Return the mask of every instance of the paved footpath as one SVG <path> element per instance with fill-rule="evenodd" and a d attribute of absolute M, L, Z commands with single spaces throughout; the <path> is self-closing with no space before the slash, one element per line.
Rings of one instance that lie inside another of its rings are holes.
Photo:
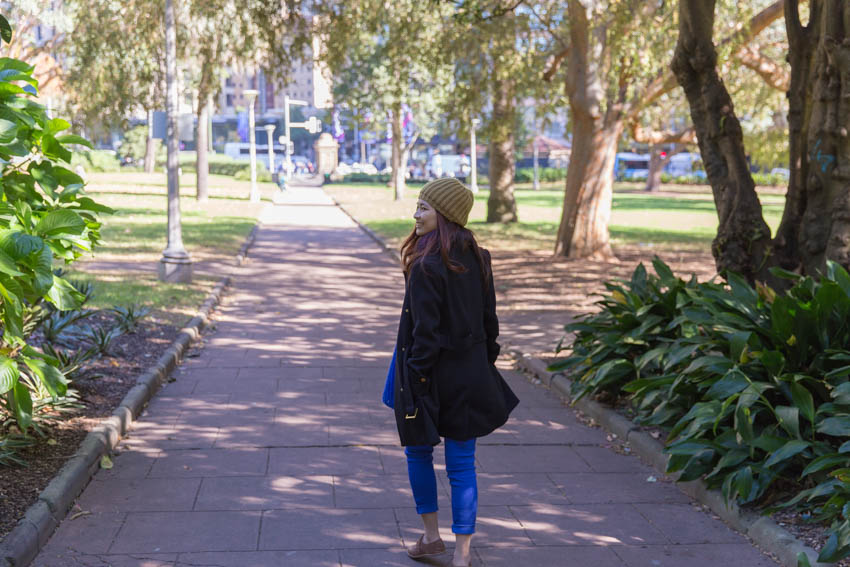
<path fill-rule="evenodd" d="M 35 562 L 38 567 L 68 566 L 129 567 L 416 566 L 403 550 L 421 534 L 391 413 L 379 402 L 403 293 L 403 279 L 391 260 L 317 189 L 292 189 L 287 204 L 268 208 L 247 264 L 240 268 L 200 356 L 186 360 L 122 443 L 111 470 L 100 470 Z M 580 425 L 572 411 L 545 390 L 506 368 L 503 373 L 522 401 L 505 428 L 479 441 L 477 460 L 480 505 L 473 564 L 490 566 L 643 567 L 775 566 L 743 537 L 696 507 L 671 483 L 646 481 L 655 472 L 633 457 L 613 452 L 604 432 Z M 437 449 L 442 534 L 451 547 L 449 492 L 442 450 Z"/>

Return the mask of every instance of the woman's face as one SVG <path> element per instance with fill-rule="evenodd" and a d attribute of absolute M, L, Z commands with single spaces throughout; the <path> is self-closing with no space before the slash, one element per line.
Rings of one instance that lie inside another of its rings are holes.
<path fill-rule="evenodd" d="M 417 201 L 417 207 L 413 216 L 416 222 L 415 227 L 415 232 L 418 236 L 422 236 L 437 228 L 437 211 L 426 202 L 421 199 Z"/>

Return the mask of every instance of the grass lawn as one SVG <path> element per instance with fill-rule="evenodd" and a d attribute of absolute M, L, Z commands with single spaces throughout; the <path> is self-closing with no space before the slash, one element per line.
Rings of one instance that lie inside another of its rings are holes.
<path fill-rule="evenodd" d="M 717 228 L 717 217 L 713 198 L 708 187 L 689 186 L 653 194 L 645 193 L 636 183 L 616 183 L 610 229 L 614 246 L 625 245 L 671 250 L 708 250 Z M 484 223 L 488 191 L 482 189 L 476 196 L 469 225 L 483 244 L 491 248 L 509 248 L 515 250 L 552 250 L 560 220 L 563 198 L 563 188 L 559 183 L 557 188 L 546 188 L 536 191 L 520 185 L 516 192 L 519 222 L 508 225 Z M 413 224 L 412 216 L 419 187 L 409 188 L 403 201 L 393 201 L 391 189 L 376 185 L 360 185 L 330 184 L 323 187 L 354 216 L 396 246 L 411 232 Z M 760 196 L 768 224 L 775 230 L 782 215 L 784 196 L 774 191 L 766 191 Z"/>
<path fill-rule="evenodd" d="M 196 265 L 194 281 L 189 284 L 165 284 L 157 280 L 157 266 L 166 242 L 167 217 L 166 212 L 167 192 L 165 173 L 148 174 L 135 172 L 90 174 L 86 190 L 94 200 L 116 209 L 116 215 L 103 215 L 102 243 L 92 256 L 85 256 L 68 268 L 71 279 L 90 281 L 95 284 L 96 293 L 91 306 L 99 308 L 136 303 L 141 303 L 153 307 L 152 317 L 169 324 L 182 325 L 190 318 L 222 275 L 224 263 L 232 260 L 255 223 L 260 211 L 270 199 L 277 187 L 269 183 L 260 183 L 264 203 L 249 203 L 248 196 L 250 183 L 212 174 L 209 178 L 210 200 L 202 205 L 195 200 L 195 174 L 184 174 L 180 180 L 182 231 L 184 244 Z"/>

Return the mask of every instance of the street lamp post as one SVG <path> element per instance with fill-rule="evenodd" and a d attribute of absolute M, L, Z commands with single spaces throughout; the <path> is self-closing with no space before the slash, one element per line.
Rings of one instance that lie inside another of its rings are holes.
<path fill-rule="evenodd" d="M 477 154 L 476 131 L 477 126 L 480 124 L 480 119 L 474 117 L 471 121 L 472 126 L 470 130 L 470 164 L 471 168 L 470 175 L 471 179 L 470 188 L 473 193 L 478 193 L 479 190 L 477 182 Z"/>
<path fill-rule="evenodd" d="M 158 276 L 161 281 L 172 282 L 192 282 L 192 264 L 190 256 L 183 245 L 182 238 L 179 199 L 177 112 L 179 102 L 177 84 L 176 51 L 176 35 L 173 0 L 165 0 L 166 56 L 166 87 L 167 135 L 167 188 L 168 194 L 167 243 L 158 268 Z"/>
<path fill-rule="evenodd" d="M 260 202 L 260 197 L 257 184 L 256 161 L 255 119 L 254 103 L 259 93 L 256 89 L 249 89 L 242 92 L 248 98 L 249 118 L 249 142 L 250 164 L 250 202 Z"/>
<path fill-rule="evenodd" d="M 274 176 L 275 170 L 275 166 L 273 144 L 273 133 L 275 128 L 275 124 L 268 124 L 264 126 L 267 135 L 269 170 L 273 177 Z"/>

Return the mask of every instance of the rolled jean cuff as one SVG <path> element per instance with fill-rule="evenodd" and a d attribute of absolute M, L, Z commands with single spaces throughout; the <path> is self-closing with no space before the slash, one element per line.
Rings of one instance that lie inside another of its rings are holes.
<path fill-rule="evenodd" d="M 457 534 L 465 535 L 470 534 L 475 534 L 475 524 L 456 524 L 452 523 L 452 533 Z"/>
<path fill-rule="evenodd" d="M 433 513 L 438 511 L 438 505 L 435 503 L 429 503 L 425 504 L 416 506 L 416 510 L 417 514 Z"/>

